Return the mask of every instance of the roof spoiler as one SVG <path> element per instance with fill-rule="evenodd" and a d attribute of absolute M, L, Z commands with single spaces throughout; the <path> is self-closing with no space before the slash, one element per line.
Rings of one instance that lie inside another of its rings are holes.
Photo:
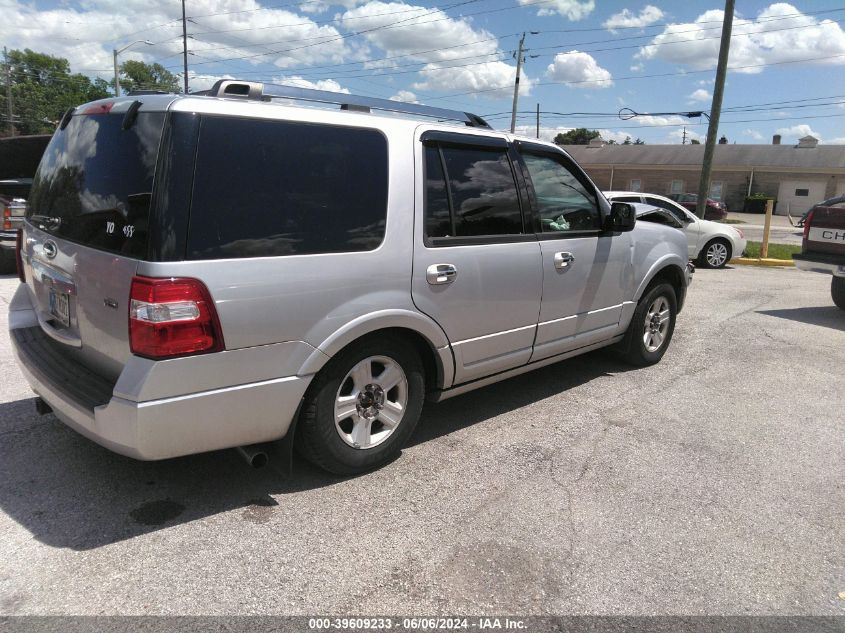
<path fill-rule="evenodd" d="M 490 125 L 482 118 L 471 113 L 404 102 L 289 86 L 236 80 L 219 80 L 209 90 L 196 93 L 204 96 L 234 98 L 263 101 L 268 101 L 274 98 L 282 98 L 294 100 L 339 105 L 341 109 L 360 112 L 368 112 L 375 110 L 429 117 L 440 120 L 461 122 L 468 126 L 491 129 Z"/>

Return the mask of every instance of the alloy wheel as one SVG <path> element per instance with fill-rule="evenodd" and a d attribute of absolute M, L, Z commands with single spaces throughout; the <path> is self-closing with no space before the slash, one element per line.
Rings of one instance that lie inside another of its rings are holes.
<path fill-rule="evenodd" d="M 661 295 L 652 302 L 646 312 L 644 323 L 643 341 L 647 352 L 656 352 L 664 343 L 669 326 L 671 316 L 670 309 L 670 305 L 666 297 Z"/>
<path fill-rule="evenodd" d="M 368 449 L 379 445 L 391 436 L 403 419 L 408 403 L 408 382 L 402 367 L 394 360 L 386 356 L 371 356 L 355 364 L 342 381 L 335 400 L 334 414 L 336 430 L 346 444 L 357 449 Z"/>

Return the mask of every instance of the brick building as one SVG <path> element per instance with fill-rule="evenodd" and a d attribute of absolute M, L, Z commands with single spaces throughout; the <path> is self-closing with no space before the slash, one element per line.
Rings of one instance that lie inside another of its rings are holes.
<path fill-rule="evenodd" d="M 794 215 L 802 213 L 814 204 L 835 195 L 845 194 L 845 145 L 819 145 L 817 139 L 807 136 L 796 145 L 781 145 L 779 136 L 775 136 L 771 145 L 755 144 L 720 144 L 715 147 L 710 196 L 725 202 L 731 211 L 742 211 L 746 195 L 761 193 L 777 198 L 775 213 L 785 215 L 788 210 Z M 697 192 L 705 145 L 608 145 L 596 138 L 590 145 L 568 145 L 563 148 L 571 154 L 602 190 L 634 190 L 659 194 Z"/>

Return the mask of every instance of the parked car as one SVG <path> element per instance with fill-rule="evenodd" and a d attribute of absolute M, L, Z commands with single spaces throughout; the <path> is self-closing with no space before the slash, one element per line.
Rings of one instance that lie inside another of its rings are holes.
<path fill-rule="evenodd" d="M 610 191 L 604 193 L 610 201 L 633 202 L 640 202 L 665 209 L 675 217 L 681 225 L 687 239 L 689 257 L 703 267 L 716 268 L 724 267 L 732 257 L 742 255 L 746 248 L 747 242 L 742 231 L 734 226 L 706 220 L 702 220 L 676 202 L 666 197 L 655 194 L 635 192 Z"/>
<path fill-rule="evenodd" d="M 814 210 L 815 207 L 832 207 L 830 206 L 839 207 L 845 205 L 845 195 L 840 195 L 826 200 L 815 205 L 806 211 L 797 222 L 793 223 L 794 226 L 801 227 L 803 228 L 805 222 L 810 213 Z M 792 222 L 791 217 L 789 222 Z"/>
<path fill-rule="evenodd" d="M 704 220 L 721 220 L 726 218 L 728 214 L 727 207 L 725 203 L 709 198 L 707 198 L 704 216 Z M 669 194 L 669 199 L 677 202 L 695 214 L 697 205 L 698 195 L 691 193 L 683 193 L 679 194 Z"/>
<path fill-rule="evenodd" d="M 793 256 L 796 266 L 803 270 L 819 272 L 831 275 L 831 293 L 834 304 L 845 311 L 845 196 L 828 200 L 813 207 L 804 219 L 803 228 L 802 252 Z"/>
<path fill-rule="evenodd" d="M 0 229 L 0 273 L 5 274 L 15 272 L 15 254 L 17 233 L 22 223 L 25 214 L 26 202 L 25 198 L 31 185 L 31 179 L 8 179 L 0 181 L 0 209 L 2 209 L 2 229 Z"/>
<path fill-rule="evenodd" d="M 684 236 L 674 229 L 636 220 L 631 204 L 609 203 L 576 162 L 557 145 L 492 131 L 482 119 L 468 113 L 340 94 L 225 79 L 204 96 L 143 94 L 85 104 L 63 118 L 36 173 L 23 232 L 21 284 L 10 305 L 11 340 L 23 373 L 43 403 L 72 428 L 116 452 L 147 461 L 237 446 L 248 456 L 262 455 L 262 444 L 285 437 L 316 465 L 345 475 L 377 467 L 396 455 L 415 429 L 425 395 L 436 402 L 596 348 L 613 345 L 634 365 L 656 364 L 667 350 L 690 280 Z M 292 106 L 291 98 L 333 105 L 334 109 Z"/>

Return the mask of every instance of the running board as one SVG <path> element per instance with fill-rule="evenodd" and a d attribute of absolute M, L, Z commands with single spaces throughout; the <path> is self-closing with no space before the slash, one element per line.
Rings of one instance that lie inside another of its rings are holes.
<path fill-rule="evenodd" d="M 623 333 L 612 338 L 596 343 L 553 356 L 529 363 L 525 365 L 469 382 L 461 384 L 446 390 L 440 390 L 432 392 L 426 397 L 429 402 L 440 402 L 448 399 L 522 374 L 549 365 L 562 361 L 575 356 L 620 342 L 626 335 Z"/>

